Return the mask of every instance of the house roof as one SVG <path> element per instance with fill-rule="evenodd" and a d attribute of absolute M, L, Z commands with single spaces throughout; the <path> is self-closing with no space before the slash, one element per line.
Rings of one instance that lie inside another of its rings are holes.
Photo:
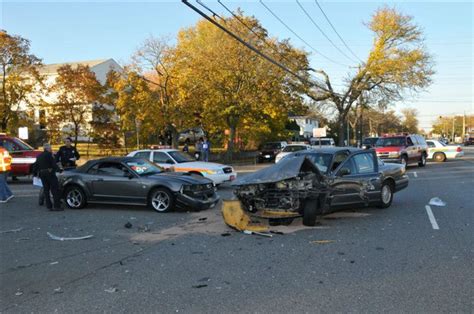
<path fill-rule="evenodd" d="M 65 65 L 69 65 L 74 68 L 78 66 L 79 65 L 83 65 L 91 67 L 101 64 L 107 61 L 112 60 L 110 59 L 100 59 L 98 60 L 93 60 L 74 62 L 58 63 L 45 65 L 40 68 L 39 70 L 40 74 L 55 74 L 60 67 Z"/>

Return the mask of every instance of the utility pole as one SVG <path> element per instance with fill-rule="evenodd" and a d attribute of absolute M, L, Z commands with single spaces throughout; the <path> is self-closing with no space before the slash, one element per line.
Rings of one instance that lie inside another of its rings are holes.
<path fill-rule="evenodd" d="M 453 144 L 455 141 L 455 137 L 454 139 L 455 133 L 455 122 L 456 116 L 453 116 L 452 129 L 452 140 Z"/>
<path fill-rule="evenodd" d="M 462 135 L 462 139 L 464 142 L 466 135 L 465 137 L 466 133 L 466 114 L 464 110 L 463 119 Z"/>

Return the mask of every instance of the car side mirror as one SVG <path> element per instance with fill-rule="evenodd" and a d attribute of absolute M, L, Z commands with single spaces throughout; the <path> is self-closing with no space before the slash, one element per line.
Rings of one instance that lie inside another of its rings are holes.
<path fill-rule="evenodd" d="M 127 170 L 126 171 L 125 169 L 124 174 L 123 176 L 129 178 L 129 179 L 133 179 L 134 177 L 133 173 L 132 173 Z"/>
<path fill-rule="evenodd" d="M 338 172 L 338 176 L 342 177 L 343 176 L 349 175 L 351 174 L 351 170 L 348 168 L 343 168 Z"/>

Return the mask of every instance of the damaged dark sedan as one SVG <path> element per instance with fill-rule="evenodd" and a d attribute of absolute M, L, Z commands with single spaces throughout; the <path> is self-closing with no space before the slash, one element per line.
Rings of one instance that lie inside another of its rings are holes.
<path fill-rule="evenodd" d="M 408 187 L 408 177 L 404 166 L 396 164 L 385 164 L 377 158 L 375 151 L 341 147 L 330 147 L 295 153 L 286 157 L 276 164 L 249 175 L 239 178 L 233 185 L 237 187 L 235 193 L 246 210 L 261 217 L 270 218 L 289 218 L 303 216 L 303 224 L 310 226 L 315 225 L 316 216 L 351 207 L 377 206 L 384 209 L 391 205 L 394 193 Z"/>
<path fill-rule="evenodd" d="M 186 173 L 168 172 L 156 165 L 143 159 L 131 157 L 117 157 L 89 161 L 84 165 L 72 171 L 66 171 L 59 176 L 60 184 L 65 202 L 69 208 L 78 209 L 85 207 L 89 203 L 125 204 L 134 205 L 147 205 L 157 212 L 168 212 L 177 207 L 195 210 L 202 210 L 214 207 L 220 199 L 215 192 L 215 187 L 211 180 L 200 176 L 192 175 Z"/>

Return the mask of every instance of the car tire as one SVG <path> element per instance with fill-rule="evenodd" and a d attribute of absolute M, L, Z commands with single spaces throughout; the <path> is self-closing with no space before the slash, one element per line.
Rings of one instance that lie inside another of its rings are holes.
<path fill-rule="evenodd" d="M 380 196 L 380 200 L 378 205 L 376 206 L 379 208 L 386 208 L 390 207 L 393 200 L 394 192 L 394 187 L 392 183 L 388 182 L 384 182 L 381 189 Z"/>
<path fill-rule="evenodd" d="M 164 212 L 168 212 L 174 209 L 174 204 L 175 202 L 174 197 L 170 190 L 169 190 L 165 188 L 157 188 L 153 190 L 152 190 L 149 196 L 149 206 L 154 210 L 157 212 L 163 213 Z"/>
<path fill-rule="evenodd" d="M 405 155 L 404 154 L 401 158 L 401 164 L 405 166 L 405 169 L 408 165 L 408 157 Z"/>
<path fill-rule="evenodd" d="M 437 162 L 444 162 L 446 160 L 446 156 L 445 154 L 441 152 L 438 152 L 433 155 L 433 159 Z"/>
<path fill-rule="evenodd" d="M 303 211 L 303 225 L 308 226 L 315 226 L 318 210 L 318 205 L 317 200 L 313 199 L 307 199 L 304 204 Z"/>
<path fill-rule="evenodd" d="M 83 190 L 80 186 L 76 185 L 69 185 L 71 186 L 67 186 L 64 192 L 64 198 L 66 206 L 71 209 L 80 209 L 84 208 L 87 204 L 87 198 Z"/>
<path fill-rule="evenodd" d="M 419 168 L 420 167 L 422 167 L 426 166 L 426 154 L 424 153 L 422 153 L 421 157 L 418 163 Z"/>

